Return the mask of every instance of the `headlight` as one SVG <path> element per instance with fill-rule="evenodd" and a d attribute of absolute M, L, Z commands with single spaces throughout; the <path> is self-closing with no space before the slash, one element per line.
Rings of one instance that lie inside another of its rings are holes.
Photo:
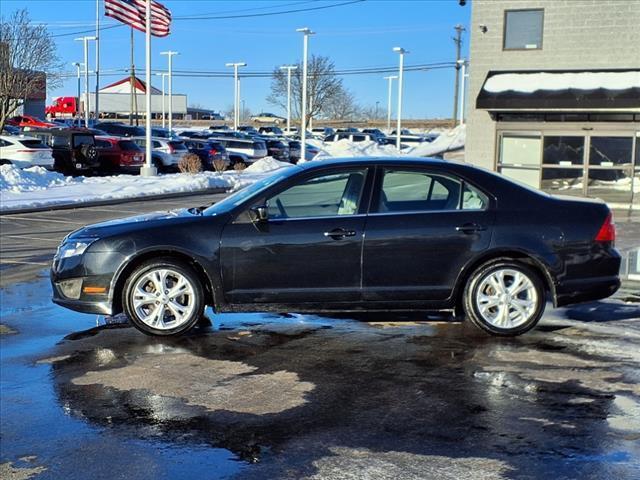
<path fill-rule="evenodd" d="M 94 240 L 90 240 L 72 241 L 64 243 L 59 247 L 57 255 L 59 259 L 67 258 L 79 255 L 82 255 L 85 251 L 91 244 Z"/>

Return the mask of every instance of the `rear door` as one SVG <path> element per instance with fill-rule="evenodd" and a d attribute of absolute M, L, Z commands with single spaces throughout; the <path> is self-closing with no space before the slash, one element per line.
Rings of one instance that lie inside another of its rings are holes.
<path fill-rule="evenodd" d="M 370 212 L 367 223 L 363 254 L 363 296 L 366 301 L 394 301 L 401 300 L 439 303 L 451 295 L 458 274 L 467 261 L 489 246 L 492 230 L 494 213 L 491 209 L 491 198 L 476 187 L 447 173 L 420 168 L 379 167 Z"/>

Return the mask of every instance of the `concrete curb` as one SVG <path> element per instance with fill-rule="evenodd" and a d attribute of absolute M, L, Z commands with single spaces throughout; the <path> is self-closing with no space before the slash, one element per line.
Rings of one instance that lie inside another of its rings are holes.
<path fill-rule="evenodd" d="M 146 201 L 195 196 L 206 194 L 213 194 L 224 193 L 228 191 L 227 188 L 214 188 L 188 192 L 182 192 L 151 195 L 136 197 L 102 200 L 88 202 L 53 205 L 21 209 L 12 209 L 0 210 L 0 216 L 50 211 L 76 209 L 100 206 L 104 206 Z"/>

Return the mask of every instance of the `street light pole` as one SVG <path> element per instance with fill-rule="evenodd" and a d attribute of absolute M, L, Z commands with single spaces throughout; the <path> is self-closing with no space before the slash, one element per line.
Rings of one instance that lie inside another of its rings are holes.
<path fill-rule="evenodd" d="M 238 62 L 234 63 L 226 63 L 225 66 L 234 68 L 234 130 L 237 130 L 239 122 L 239 106 L 240 108 L 239 99 L 239 89 L 238 68 L 248 65 L 244 62 Z"/>
<path fill-rule="evenodd" d="M 387 130 L 389 134 L 391 131 L 391 120 L 392 98 L 392 84 L 393 80 L 399 78 L 396 76 L 388 76 L 383 78 L 388 80 L 388 88 L 387 111 Z"/>
<path fill-rule="evenodd" d="M 85 122 L 85 127 L 89 129 L 89 112 L 90 108 L 89 93 L 89 82 L 88 75 L 89 71 L 88 64 L 88 42 L 96 39 L 96 37 L 90 36 L 86 36 L 84 37 L 76 38 L 75 41 L 82 41 L 84 50 L 84 68 L 85 90 L 85 100 L 84 104 Z"/>
<path fill-rule="evenodd" d="M 166 51 L 161 53 L 161 55 L 168 55 L 168 85 L 169 107 L 169 115 L 168 124 L 169 132 L 173 131 L 172 130 L 173 111 L 172 98 L 172 57 L 180 53 L 173 51 Z M 163 104 L 164 102 L 164 95 L 163 97 Z M 164 116 L 163 121 L 164 123 Z"/>
<path fill-rule="evenodd" d="M 304 28 L 300 28 L 295 31 L 303 33 L 303 79 L 301 104 L 301 160 L 306 162 L 306 133 L 307 97 L 308 66 L 308 37 L 316 33 L 306 27 Z"/>
<path fill-rule="evenodd" d="M 291 74 L 292 70 L 297 70 L 297 66 L 293 65 L 286 65 L 279 68 L 283 70 L 287 70 L 287 130 L 289 134 L 291 131 Z"/>
<path fill-rule="evenodd" d="M 461 67 L 461 80 L 459 96 L 460 100 L 459 117 L 459 125 L 464 125 L 464 121 L 465 113 L 464 115 L 465 103 L 465 98 L 466 76 L 467 76 L 466 71 L 467 64 L 466 60 L 462 59 L 457 62 Z"/>
<path fill-rule="evenodd" d="M 75 62 L 71 64 L 76 67 L 77 71 L 77 97 L 76 114 L 79 115 L 80 113 L 79 108 L 80 104 L 81 90 L 81 78 L 80 69 L 81 63 L 79 62 Z"/>
<path fill-rule="evenodd" d="M 165 79 L 168 75 L 168 73 L 164 72 L 160 73 L 156 73 L 157 76 L 161 76 L 162 80 L 162 128 L 165 128 L 166 111 L 165 104 Z"/>
<path fill-rule="evenodd" d="M 399 152 L 401 145 L 401 130 L 402 108 L 403 79 L 404 59 L 404 55 L 409 52 L 404 49 L 400 47 L 394 47 L 393 51 L 399 54 L 399 64 L 398 87 L 398 94 L 397 117 L 396 140 L 396 147 Z"/>

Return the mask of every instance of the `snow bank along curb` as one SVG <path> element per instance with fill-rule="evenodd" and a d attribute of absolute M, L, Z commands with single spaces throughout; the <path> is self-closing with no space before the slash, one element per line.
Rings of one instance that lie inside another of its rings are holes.
<path fill-rule="evenodd" d="M 144 177 L 128 175 L 120 175 L 108 177 L 68 177 L 37 166 L 22 170 L 12 165 L 0 165 L 0 214 L 61 208 L 68 208 L 109 203 L 118 203 L 133 199 L 165 198 L 170 196 L 183 195 L 239 189 L 260 179 L 273 170 L 289 165 L 267 157 L 255 163 L 242 172 L 230 171 L 222 173 L 206 172 L 195 174 L 172 174 L 155 177 Z"/>

